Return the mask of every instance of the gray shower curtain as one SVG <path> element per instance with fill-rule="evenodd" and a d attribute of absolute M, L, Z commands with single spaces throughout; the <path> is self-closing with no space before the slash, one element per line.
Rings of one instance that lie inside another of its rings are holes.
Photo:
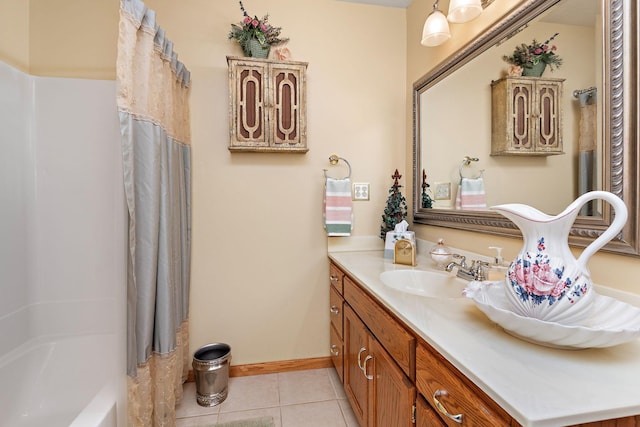
<path fill-rule="evenodd" d="M 125 192 L 129 214 L 128 289 L 127 314 L 128 426 L 175 426 L 175 404 L 182 398 L 182 384 L 186 379 L 189 365 L 188 340 L 188 308 L 190 275 L 191 213 L 189 87 L 191 74 L 178 59 L 171 41 L 166 38 L 163 30 L 156 24 L 155 13 L 138 0 L 121 0 L 117 63 L 118 107 L 121 127 Z"/>

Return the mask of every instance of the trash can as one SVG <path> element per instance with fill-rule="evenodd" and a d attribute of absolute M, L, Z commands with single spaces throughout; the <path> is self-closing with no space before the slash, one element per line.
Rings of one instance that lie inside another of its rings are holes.
<path fill-rule="evenodd" d="M 214 343 L 203 346 L 194 353 L 192 365 L 196 383 L 196 397 L 198 405 L 212 407 L 222 402 L 226 399 L 228 390 L 229 364 L 229 360 L 231 356 L 231 349 L 229 345 L 222 343 Z"/>

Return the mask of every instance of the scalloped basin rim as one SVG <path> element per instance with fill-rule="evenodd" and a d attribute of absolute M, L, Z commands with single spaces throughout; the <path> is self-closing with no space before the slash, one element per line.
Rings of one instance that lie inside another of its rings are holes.
<path fill-rule="evenodd" d="M 463 298 L 462 293 L 468 282 L 453 275 L 443 272 L 423 270 L 393 270 L 381 273 L 380 278 L 384 285 L 390 288 L 403 292 L 419 296 L 431 298 Z"/>

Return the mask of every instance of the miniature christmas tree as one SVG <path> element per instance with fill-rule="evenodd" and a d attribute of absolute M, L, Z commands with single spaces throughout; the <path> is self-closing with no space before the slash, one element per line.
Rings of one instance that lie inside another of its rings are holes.
<path fill-rule="evenodd" d="M 398 180 L 402 177 L 396 169 L 394 174 L 390 177 L 394 179 L 394 183 L 389 190 L 389 195 L 382 219 L 383 223 L 380 229 L 380 235 L 381 239 L 385 240 L 387 232 L 395 230 L 395 225 L 406 219 L 407 213 L 407 206 L 406 201 L 399 189 L 403 186 L 399 184 Z"/>
<path fill-rule="evenodd" d="M 422 187 L 421 204 L 422 208 L 432 208 L 433 206 L 433 201 L 429 194 L 427 192 L 427 188 L 431 187 L 430 186 L 426 181 L 426 173 L 424 169 L 423 168 Z"/>

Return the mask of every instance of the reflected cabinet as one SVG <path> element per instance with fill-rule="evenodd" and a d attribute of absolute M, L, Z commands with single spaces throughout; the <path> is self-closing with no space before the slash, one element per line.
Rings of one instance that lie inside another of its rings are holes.
<path fill-rule="evenodd" d="M 306 75 L 307 63 L 291 61 L 277 61 L 264 59 L 227 57 L 229 76 L 230 139 L 229 151 L 256 151 L 304 153 L 308 150 L 306 142 Z"/>
<path fill-rule="evenodd" d="M 563 154 L 562 129 L 562 110 L 561 105 L 563 79 L 557 79 L 530 77 L 507 77 L 491 83 L 492 96 L 492 146 L 491 155 L 518 155 L 543 156 Z"/>

